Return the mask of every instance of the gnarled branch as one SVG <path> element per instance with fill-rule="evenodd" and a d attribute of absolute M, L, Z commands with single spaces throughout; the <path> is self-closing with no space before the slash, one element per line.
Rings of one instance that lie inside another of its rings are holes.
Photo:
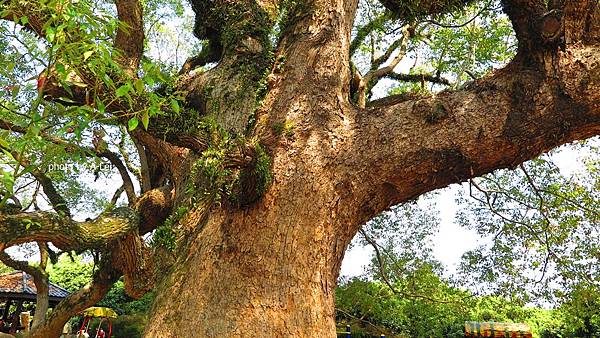
<path fill-rule="evenodd" d="M 11 0 L 2 0 L 0 3 L 0 13 L 2 13 L 0 19 L 15 22 L 15 24 L 20 24 L 40 37 L 45 37 L 44 25 L 48 20 L 47 13 L 44 13 L 43 8 L 39 1 Z M 28 18 L 24 21 L 20 19 L 24 17 Z"/>
<path fill-rule="evenodd" d="M 34 212 L 11 214 L 0 214 L 0 243 L 6 247 L 34 241 L 52 242 L 58 248 L 65 251 L 98 248 L 102 248 L 108 243 L 118 239 L 129 233 L 136 231 L 138 227 L 139 218 L 136 212 L 128 208 L 117 208 L 111 212 L 103 214 L 94 220 L 83 222 L 76 222 L 52 212 Z"/>
<path fill-rule="evenodd" d="M 600 134 L 600 67 L 600 46 L 579 46 L 557 53 L 554 67 L 546 74 L 515 62 L 502 70 L 461 90 L 443 92 L 437 95 L 374 108 L 363 112 L 357 118 L 353 154 L 361 154 L 356 161 L 358 172 L 363 173 L 360 181 L 373 188 L 365 197 L 364 208 L 366 219 L 376 212 L 429 191 L 501 168 L 513 167 L 558 145 Z M 365 180 L 365 172 L 371 172 L 371 179 Z"/>

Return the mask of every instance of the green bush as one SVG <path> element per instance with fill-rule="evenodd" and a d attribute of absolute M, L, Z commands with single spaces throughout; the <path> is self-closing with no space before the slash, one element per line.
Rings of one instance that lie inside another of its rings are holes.
<path fill-rule="evenodd" d="M 122 315 L 112 321 L 113 325 L 113 333 L 112 337 L 117 338 L 138 338 L 142 337 L 143 331 L 145 326 L 147 322 L 147 316 L 138 314 L 136 315 Z"/>

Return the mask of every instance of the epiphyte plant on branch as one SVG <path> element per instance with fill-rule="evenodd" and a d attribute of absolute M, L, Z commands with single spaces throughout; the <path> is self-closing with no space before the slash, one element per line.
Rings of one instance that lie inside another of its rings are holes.
<path fill-rule="evenodd" d="M 195 20 L 190 30 L 198 40 L 180 39 L 181 50 L 196 51 L 178 70 L 163 59 L 167 48 L 153 46 L 161 15 L 167 12 L 182 25 L 187 23 L 181 2 L 125 0 L 85 2 L 64 0 L 36 1 L 0 0 L 3 57 L 1 98 L 2 200 L 0 243 L 2 249 L 32 241 L 55 253 L 92 250 L 99 259 L 92 283 L 61 302 L 48 317 L 39 316 L 32 331 L 33 337 L 55 337 L 72 314 L 98 301 L 121 275 L 127 292 L 135 298 L 154 288 L 156 297 L 145 333 L 146 337 L 286 336 L 317 337 L 334 336 L 334 289 L 344 251 L 362 224 L 392 205 L 409 201 L 428 191 L 523 162 L 559 145 L 598 134 L 600 122 L 600 9 L 597 0 L 568 1 L 504 0 L 500 2 L 439 0 L 364 2 L 355 0 L 259 1 L 190 1 Z M 72 175 L 46 170 L 50 163 L 80 163 L 109 161 L 123 183 L 88 221 L 78 221 L 75 209 L 98 200 L 75 198 L 85 186 L 85 171 Z M 489 20 L 473 19 L 463 27 L 473 28 L 464 61 L 452 62 L 457 46 L 440 49 L 438 26 L 460 26 L 466 22 L 452 23 L 452 16 L 462 11 L 489 16 Z M 384 77 L 402 83 L 393 95 L 371 101 L 373 87 Z M 396 71 L 405 55 L 429 59 L 406 73 Z M 489 40 L 506 43 L 506 53 L 477 46 Z M 479 26 L 490 23 L 506 34 L 485 35 Z M 507 27 L 509 21 L 518 42 L 511 45 Z M 369 62 L 350 58 L 357 53 L 373 56 Z M 363 12 L 373 10 L 374 18 L 365 22 Z M 4 254 L 6 264 L 20 264 Z M 115 208 L 124 192 L 127 202 Z M 490 65 L 504 67 L 489 73 Z M 152 233 L 151 246 L 144 238 Z M 517 54 L 509 61 L 511 47 Z"/>

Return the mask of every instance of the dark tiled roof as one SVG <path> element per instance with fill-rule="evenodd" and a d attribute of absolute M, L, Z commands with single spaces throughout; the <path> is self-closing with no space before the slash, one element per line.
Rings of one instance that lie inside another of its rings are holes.
<path fill-rule="evenodd" d="M 0 275 L 0 294 L 5 293 L 17 294 L 32 295 L 36 295 L 37 291 L 31 275 L 29 275 L 22 271 L 16 271 L 8 274 Z M 68 291 L 53 283 L 49 283 L 49 297 L 64 298 L 69 294 Z"/>

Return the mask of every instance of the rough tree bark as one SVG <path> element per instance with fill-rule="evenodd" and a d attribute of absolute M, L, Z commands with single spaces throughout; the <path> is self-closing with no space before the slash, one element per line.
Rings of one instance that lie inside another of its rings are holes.
<path fill-rule="evenodd" d="M 122 272 L 131 294 L 140 296 L 150 285 L 133 286 L 154 267 L 145 258 L 161 258 L 156 261 L 156 296 L 145 337 L 334 337 L 334 290 L 345 248 L 364 222 L 392 205 L 404 202 L 432 190 L 501 168 L 512 167 L 558 145 L 600 134 L 600 9 L 597 0 L 547 2 L 543 0 L 506 0 L 502 2 L 519 38 L 519 53 L 509 65 L 462 89 L 413 100 L 387 99 L 366 108 L 354 106 L 349 100 L 351 32 L 358 0 L 315 0 L 300 2 L 210 0 L 191 2 L 197 15 L 195 35 L 208 41 L 209 50 L 185 63 L 178 86 L 187 92 L 185 112 L 152 119 L 148 130 L 132 132 L 150 172 L 145 193 L 132 207 L 142 220 L 117 222 L 119 229 L 98 240 L 118 247 L 97 280 L 99 291 L 91 296 L 75 295 L 62 305 L 34 335 L 41 337 L 54 336 L 71 312 L 67 310 L 79 296 L 89 301 L 97 299 Z M 75 223 L 61 216 L 38 213 L 36 218 L 43 226 L 29 234 L 1 228 L 0 237 L 4 246 L 39 238 L 66 246 L 93 247 L 93 239 L 68 239 L 55 231 L 57 223 L 78 234 L 102 221 Z M 414 9 L 411 1 L 387 0 L 381 2 L 399 18 L 445 12 L 469 4 L 471 0 L 421 1 Z M 144 35 L 119 32 L 114 47 L 124 52 L 119 60 L 129 77 L 135 79 Z M 177 235 L 175 250 L 148 254 L 138 236 L 167 224 Z M 132 27 L 142 27 L 137 0 L 121 0 L 118 9 L 135 8 L 134 14 L 118 13 Z M 272 61 L 268 33 L 280 11 L 286 16 Z M 0 215 L 1 222 L 19 225 L 23 215 Z M 217 66 L 206 72 L 192 71 L 194 65 L 219 61 Z M 28 22 L 34 32 L 40 31 L 43 12 Z M 208 115 L 220 127 L 213 127 L 204 120 Z M 124 111 L 118 103 L 109 110 Z M 12 10 L 21 14 L 27 6 Z M 54 88 L 46 88 L 50 100 Z"/>
<path fill-rule="evenodd" d="M 529 15 L 529 21 L 541 20 L 543 14 L 531 10 L 544 2 L 505 1 L 504 5 L 524 42 L 516 59 L 505 68 L 461 90 L 444 92 L 436 96 L 369 109 L 360 109 L 347 102 L 349 33 L 356 3 L 337 1 L 313 1 L 311 13 L 300 19 L 279 46 L 278 55 L 285 55 L 284 71 L 270 73 L 271 88 L 258 115 L 259 127 L 284 122 L 294 125 L 293 137 L 272 145 L 274 183 L 259 202 L 245 209 L 221 208 L 212 212 L 200 231 L 194 233 L 186 250 L 180 254 L 171 272 L 158 287 L 157 298 L 145 337 L 202 337 L 267 336 L 335 337 L 333 293 L 344 251 L 361 224 L 389 206 L 409 200 L 429 191 L 501 168 L 511 167 L 561 144 L 600 133 L 600 49 L 592 27 L 599 27 L 595 2 L 580 2 L 579 7 L 587 9 L 576 16 L 563 18 L 565 23 L 588 17 L 587 34 L 576 34 L 567 30 L 560 34 L 583 37 L 575 43 L 545 41 L 536 27 L 520 27 L 521 15 Z"/>

